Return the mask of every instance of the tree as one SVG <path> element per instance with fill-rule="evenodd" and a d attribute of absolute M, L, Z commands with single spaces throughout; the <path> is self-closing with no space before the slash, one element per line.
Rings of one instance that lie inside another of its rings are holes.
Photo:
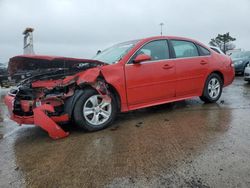
<path fill-rule="evenodd" d="M 211 39 L 212 40 L 208 43 L 212 46 L 215 46 L 219 47 L 225 54 L 228 50 L 231 50 L 235 48 L 236 47 L 235 44 L 231 43 L 231 42 L 236 40 L 236 38 L 231 37 L 228 31 L 226 34 L 217 34 L 219 35 L 215 38 Z"/>

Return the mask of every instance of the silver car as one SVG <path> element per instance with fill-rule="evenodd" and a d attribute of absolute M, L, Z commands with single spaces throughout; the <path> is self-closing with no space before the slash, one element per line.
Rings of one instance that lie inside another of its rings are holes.
<path fill-rule="evenodd" d="M 245 68 L 244 75 L 244 80 L 250 82 L 250 64 L 247 64 L 249 65 Z"/>
<path fill-rule="evenodd" d="M 246 67 L 248 67 L 250 60 L 250 51 L 239 51 L 241 52 L 236 52 L 231 54 L 230 57 L 231 57 L 235 68 L 235 72 L 239 74 L 243 74 L 245 70 Z"/>

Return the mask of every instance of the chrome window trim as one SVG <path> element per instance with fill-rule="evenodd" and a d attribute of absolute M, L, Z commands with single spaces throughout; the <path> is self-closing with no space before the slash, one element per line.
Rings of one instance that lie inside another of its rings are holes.
<path fill-rule="evenodd" d="M 155 60 L 148 61 L 144 61 L 138 64 L 143 64 L 156 63 L 166 61 L 171 60 L 173 59 L 160 59 L 162 60 L 157 60 L 153 61 Z M 126 66 L 133 65 L 137 65 L 133 63 L 130 64 L 126 64 Z"/>
<path fill-rule="evenodd" d="M 166 59 L 159 60 L 153 61 L 154 60 L 150 61 L 145 61 L 138 64 L 141 64 L 156 63 L 158 62 L 165 61 L 173 61 L 182 60 L 191 59 L 195 59 L 205 57 L 209 57 L 207 56 L 196 56 L 192 57 L 180 58 Z M 129 65 L 136 65 L 132 63 L 133 64 L 126 64 L 126 66 Z"/>

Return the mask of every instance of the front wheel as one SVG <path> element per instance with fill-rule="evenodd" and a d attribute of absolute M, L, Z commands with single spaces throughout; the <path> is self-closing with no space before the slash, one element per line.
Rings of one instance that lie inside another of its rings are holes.
<path fill-rule="evenodd" d="M 106 99 L 96 91 L 92 89 L 89 89 L 85 90 L 83 95 L 80 97 L 76 103 L 74 110 L 74 120 L 76 124 L 79 127 L 84 129 L 88 131 L 96 131 L 105 128 L 113 122 L 117 113 L 117 106 L 116 101 L 112 94 L 111 97 L 110 95 L 111 101 Z"/>
<path fill-rule="evenodd" d="M 213 73 L 210 75 L 209 75 L 206 81 L 205 86 L 203 91 L 203 95 L 199 98 L 203 101 L 207 103 L 213 103 L 217 101 L 220 97 L 222 92 L 223 84 L 222 78 L 217 74 Z"/>

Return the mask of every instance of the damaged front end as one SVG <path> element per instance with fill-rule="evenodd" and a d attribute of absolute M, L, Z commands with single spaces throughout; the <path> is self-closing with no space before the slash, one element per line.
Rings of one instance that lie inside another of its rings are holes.
<path fill-rule="evenodd" d="M 12 76 L 20 71 L 30 72 L 31 76 L 21 81 L 16 88 L 10 90 L 9 94 L 5 98 L 5 103 L 8 107 L 11 119 L 15 121 L 19 124 L 34 124 L 47 131 L 51 138 L 56 139 L 66 137 L 69 133 L 65 132 L 58 124 L 68 122 L 71 120 L 71 115 L 74 107 L 74 103 L 84 90 L 84 88 L 89 87 L 95 88 L 106 100 L 110 100 L 105 81 L 102 77 L 101 72 L 101 67 L 107 64 L 93 60 L 81 59 L 63 58 L 39 56 L 17 56 L 10 59 L 9 66 L 9 72 Z"/>

